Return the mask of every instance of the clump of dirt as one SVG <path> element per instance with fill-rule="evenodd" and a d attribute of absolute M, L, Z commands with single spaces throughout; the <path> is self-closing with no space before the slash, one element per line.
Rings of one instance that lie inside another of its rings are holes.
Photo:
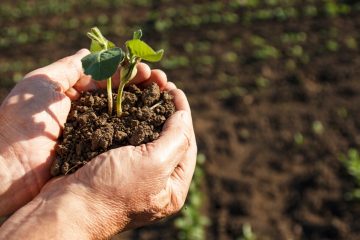
<path fill-rule="evenodd" d="M 52 176 L 65 175 L 74 172 L 93 158 L 98 155 L 111 149 L 122 146 L 131 145 L 135 146 L 153 141 L 158 138 L 166 119 L 175 112 L 175 107 L 172 100 L 172 96 L 167 91 L 161 92 L 157 84 L 153 83 L 143 90 L 134 85 L 130 85 L 125 88 L 122 107 L 123 113 L 120 118 L 115 115 L 109 116 L 108 111 L 106 90 L 98 90 L 90 92 L 84 92 L 80 98 L 76 101 L 72 102 L 71 109 L 61 137 L 56 148 L 56 158 L 51 169 Z M 117 95 L 113 94 L 114 103 Z"/>

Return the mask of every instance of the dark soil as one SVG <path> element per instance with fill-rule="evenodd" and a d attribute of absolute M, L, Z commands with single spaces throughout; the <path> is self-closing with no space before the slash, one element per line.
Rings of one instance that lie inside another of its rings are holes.
<path fill-rule="evenodd" d="M 167 71 L 170 79 L 176 79 L 176 83 L 180 83 L 187 95 L 191 104 L 199 151 L 205 154 L 207 158 L 205 165 L 207 192 L 207 205 L 206 214 L 210 217 L 211 223 L 207 230 L 207 240 L 234 240 L 242 236 L 242 226 L 246 223 L 251 224 L 254 233 L 262 240 L 322 240 L 326 239 L 339 240 L 357 240 L 360 235 L 360 203 L 345 200 L 345 194 L 354 187 L 353 179 L 348 175 L 339 159 L 339 154 L 347 152 L 350 146 L 360 150 L 360 52 L 341 45 L 337 52 L 328 51 L 323 47 L 329 36 L 318 33 L 337 27 L 340 43 L 343 36 L 353 35 L 359 41 L 360 14 L 335 18 L 298 19 L 286 22 L 275 22 L 269 21 L 225 28 L 221 26 L 204 26 L 195 33 L 188 29 L 181 28 L 174 30 L 170 41 L 179 54 L 184 50 L 183 44 L 190 38 L 192 42 L 211 41 L 211 51 L 220 54 L 228 51 L 237 53 L 238 60 L 233 63 L 216 59 L 213 65 L 192 64 L 188 69 L 178 69 Z M 280 41 L 280 36 L 288 32 L 305 32 L 309 39 L 303 47 L 310 56 L 308 62 L 286 56 L 289 47 Z M 272 45 L 277 47 L 284 54 L 281 58 L 260 60 L 254 58 L 249 35 L 261 36 Z M 149 240 L 156 239 L 174 239 L 175 234 L 170 226 L 160 224 L 137 229 L 131 239 Z M 325 130 L 321 133 L 314 133 L 313 124 L 320 120 Z M 266 78 L 269 84 L 263 87 L 255 81 L 260 77 Z M 299 132 L 304 138 L 304 144 L 297 144 L 294 139 Z M 290 69 L 286 67 L 288 59 L 296 62 L 296 68 Z M 235 38 L 243 40 L 241 48 L 237 48 L 233 43 Z M 197 59 L 201 53 L 190 55 L 189 59 Z"/>
<path fill-rule="evenodd" d="M 81 7 L 71 9 L 66 14 L 34 16 L 17 20 L 2 18 L 0 24 L 5 30 L 16 25 L 25 34 L 33 23 L 40 25 L 42 32 L 53 31 L 56 36 L 51 40 L 40 40 L 20 45 L 16 40 L 10 47 L 1 47 L 0 73 L 4 63 L 13 60 L 28 60 L 34 64 L 23 70 L 23 74 L 42 65 L 41 59 L 55 60 L 88 45 L 89 41 L 84 34 L 90 27 L 97 25 L 105 28 L 110 39 L 124 42 L 139 25 L 144 31 L 144 37 L 153 46 L 162 43 L 166 50 L 162 68 L 167 74 L 169 80 L 185 91 L 191 105 L 199 152 L 205 153 L 207 160 L 205 164 L 207 199 L 205 212 L 212 222 L 207 231 L 207 240 L 237 240 L 242 234 L 242 225 L 250 223 L 254 232 L 262 240 L 321 240 L 325 239 L 342 240 L 357 240 L 360 235 L 360 202 L 345 200 L 344 195 L 354 187 L 353 179 L 347 174 L 338 156 L 352 148 L 360 149 L 360 10 L 354 10 L 349 13 L 330 16 L 324 12 L 328 3 L 357 1 L 323 1 L 305 0 L 283 1 L 252 1 L 264 3 L 259 7 L 230 9 L 231 5 L 251 1 L 199 1 L 202 6 L 194 8 L 194 1 L 180 0 L 157 1 L 153 0 L 150 7 L 141 5 L 138 1 L 124 1 L 128 4 L 119 7 L 103 6 L 77 0 Z M 121 235 L 117 239 L 156 240 L 177 239 L 171 219 Z M 298 15 L 287 19 L 247 20 L 251 12 L 292 6 Z M 192 26 L 184 25 L 189 20 L 201 18 L 226 17 L 231 10 L 238 18 L 237 22 L 206 23 Z M 278 57 L 257 58 L 257 53 L 264 50 L 253 38 L 262 37 L 268 45 L 278 49 Z M 14 69 L 0 74 L 0 85 L 7 91 L 5 83 L 12 79 L 19 62 L 13 62 Z M 224 3 L 226 9 L 219 11 L 205 10 L 195 13 L 205 6 L 211 7 L 213 2 Z M 315 4 L 319 13 L 315 16 L 307 16 L 304 10 Z M 109 16 L 108 24 L 88 20 L 100 15 Z M 304 40 L 288 41 L 294 32 L 307 35 Z M 315 121 L 320 121 L 324 129 L 322 133 L 315 133 L 312 126 Z M 72 30 L 65 23 L 73 17 L 81 23 Z M 300 133 L 304 138 L 303 144 L 297 144 L 293 138 Z M 156 29 L 164 23 L 178 24 L 164 30 Z M 336 41 L 338 48 L 328 48 L 329 40 Z M 188 8 L 183 17 L 177 15 L 184 6 Z M 15 10 L 20 6 L 13 1 L 5 0 L 2 2 L 13 3 Z M 302 55 L 293 54 L 301 46 Z M 278 2 L 274 7 L 270 2 Z"/>
<path fill-rule="evenodd" d="M 111 149 L 123 146 L 130 145 L 136 146 L 150 142 L 158 138 L 166 119 L 175 112 L 175 107 L 172 101 L 172 96 L 167 92 L 161 92 L 157 84 L 153 83 L 142 90 L 135 85 L 131 85 L 125 88 L 122 105 L 123 112 L 121 117 L 117 117 L 113 113 L 110 117 L 108 113 L 107 96 L 105 90 L 100 90 L 89 92 L 84 92 L 80 98 L 76 101 L 72 102 L 71 109 L 61 137 L 56 148 L 56 159 L 52 167 L 51 172 L 52 176 L 63 175 L 75 172 L 79 168 L 98 155 Z M 113 94 L 114 104 L 116 101 L 116 94 Z"/>

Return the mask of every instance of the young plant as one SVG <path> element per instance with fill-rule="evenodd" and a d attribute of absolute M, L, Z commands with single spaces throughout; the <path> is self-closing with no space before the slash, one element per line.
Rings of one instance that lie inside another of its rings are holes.
<path fill-rule="evenodd" d="M 202 154 L 198 154 L 197 161 L 194 176 L 190 186 L 187 202 L 185 206 L 181 211 L 181 215 L 175 220 L 175 227 L 179 230 L 178 239 L 181 240 L 206 240 L 206 227 L 210 225 L 210 221 L 208 217 L 203 213 L 203 205 L 206 197 L 204 193 L 201 188 L 203 184 L 204 178 L 204 170 L 205 156 Z"/>
<path fill-rule="evenodd" d="M 124 58 L 124 54 L 122 49 L 116 47 L 114 43 L 111 42 L 105 38 L 97 27 L 93 27 L 91 31 L 86 34 L 91 40 L 91 44 L 90 48 L 91 54 L 86 56 L 82 60 L 82 64 L 86 74 L 91 75 L 93 79 L 99 81 L 107 78 L 107 89 L 108 107 L 108 111 L 109 115 L 112 115 L 113 109 L 112 84 L 111 77 L 116 70 L 118 65 Z"/>
<path fill-rule="evenodd" d="M 253 233 L 252 228 L 250 224 L 247 223 L 243 225 L 242 230 L 242 236 L 237 240 L 256 240 L 257 238 L 255 234 Z"/>
<path fill-rule="evenodd" d="M 107 79 L 108 108 L 110 116 L 112 113 L 113 106 L 112 99 L 112 91 L 111 78 L 116 71 L 120 69 L 120 82 L 118 90 L 116 105 L 116 114 L 119 118 L 122 113 L 122 102 L 123 90 L 126 84 L 128 84 L 135 76 L 137 72 L 136 64 L 143 60 L 151 62 L 156 62 L 161 60 L 164 51 L 162 49 L 158 51 L 154 51 L 150 46 L 140 39 L 142 36 L 142 31 L 140 30 L 135 31 L 133 35 L 133 39 L 126 42 L 126 53 L 120 48 L 115 46 L 115 44 L 109 41 L 103 36 L 98 28 L 94 26 L 88 34 L 92 41 L 90 49 L 91 53 L 83 58 L 81 61 L 85 72 L 85 74 L 91 75 L 93 79 L 98 81 Z"/>
<path fill-rule="evenodd" d="M 352 148 L 348 150 L 348 154 L 341 154 L 339 158 L 340 159 L 349 175 L 353 177 L 355 183 L 355 187 L 351 192 L 346 194 L 345 197 L 348 200 L 360 200 L 360 153 L 355 149 Z"/>
<path fill-rule="evenodd" d="M 141 40 L 142 34 L 142 30 L 136 30 L 133 35 L 133 39 L 126 42 L 127 52 L 123 61 L 121 65 L 120 72 L 120 84 L 118 89 L 117 102 L 117 116 L 120 116 L 122 113 L 122 100 L 123 90 L 125 86 L 128 82 L 134 78 L 137 72 L 136 64 L 142 60 L 150 62 L 157 62 L 161 60 L 164 52 L 163 49 L 155 52 L 148 44 Z"/>

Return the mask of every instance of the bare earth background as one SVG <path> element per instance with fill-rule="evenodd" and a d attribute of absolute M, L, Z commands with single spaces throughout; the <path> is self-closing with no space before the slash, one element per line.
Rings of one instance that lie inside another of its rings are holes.
<path fill-rule="evenodd" d="M 144 40 L 149 42 L 155 49 L 165 48 L 165 59 L 158 65 L 151 65 L 165 70 L 169 80 L 174 82 L 186 92 L 192 107 L 199 149 L 207 158 L 204 168 L 206 176 L 204 186 L 206 201 L 203 211 L 210 219 L 211 224 L 207 229 L 207 239 L 237 239 L 242 233 L 242 225 L 249 222 L 259 239 L 358 239 L 360 232 L 360 202 L 345 201 L 344 195 L 355 185 L 339 160 L 339 155 L 348 151 L 351 147 L 359 149 L 360 145 L 360 30 L 360 6 L 357 1 L 271 0 L 264 1 L 228 0 L 203 1 L 171 0 L 131 0 L 88 1 L 2 0 L 0 8 L 0 94 L 2 99 L 8 93 L 9 89 L 29 71 L 71 54 L 81 48 L 88 47 L 89 41 L 84 33 L 97 24 L 109 39 L 121 43 L 132 36 L 132 32 L 138 28 L 144 29 Z M 177 235 L 173 219 L 119 235 L 116 239 L 174 239 Z"/>

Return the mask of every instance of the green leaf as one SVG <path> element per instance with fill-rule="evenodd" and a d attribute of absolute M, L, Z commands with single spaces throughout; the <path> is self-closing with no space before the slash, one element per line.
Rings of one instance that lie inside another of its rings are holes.
<path fill-rule="evenodd" d="M 98 41 L 99 42 L 105 42 L 106 40 L 106 38 L 104 37 L 99 29 L 100 28 L 94 27 L 90 29 L 92 30 L 88 33 L 88 35 L 89 37 L 93 39 Z M 89 36 L 90 35 L 92 36 Z"/>
<path fill-rule="evenodd" d="M 94 80 L 103 80 L 108 78 L 112 76 L 116 71 L 120 62 L 124 59 L 125 55 L 121 48 L 114 48 L 107 50 L 102 50 L 98 52 L 92 53 L 86 56 L 81 60 L 82 64 L 85 74 L 91 75 Z"/>
<path fill-rule="evenodd" d="M 144 42 L 138 39 L 134 39 L 126 42 L 126 45 L 131 55 L 134 55 L 144 60 L 151 62 L 155 62 L 160 61 L 163 55 L 164 51 L 163 49 L 160 50 L 156 52 L 147 44 Z"/>
<path fill-rule="evenodd" d="M 99 51 L 103 50 L 103 47 L 99 44 L 100 43 L 92 39 L 91 41 L 90 50 L 91 53 L 99 52 Z"/>
<path fill-rule="evenodd" d="M 116 45 L 112 42 L 108 40 L 107 41 L 107 48 L 109 49 L 116 48 Z"/>
<path fill-rule="evenodd" d="M 142 30 L 140 29 L 136 31 L 135 31 L 133 35 L 133 39 L 140 39 L 142 36 Z"/>
<path fill-rule="evenodd" d="M 91 39 L 91 43 L 90 50 L 92 53 L 97 52 L 103 50 L 111 49 L 116 47 L 114 43 L 108 40 L 103 36 L 101 32 L 97 27 L 93 27 L 90 32 L 87 33 L 87 36 Z"/>
<path fill-rule="evenodd" d="M 107 41 L 106 44 L 107 48 L 105 48 L 98 42 L 94 40 L 91 41 L 90 51 L 93 53 L 98 52 L 102 50 L 104 50 L 111 49 L 116 47 L 115 44 L 110 41 L 106 40 Z"/>

